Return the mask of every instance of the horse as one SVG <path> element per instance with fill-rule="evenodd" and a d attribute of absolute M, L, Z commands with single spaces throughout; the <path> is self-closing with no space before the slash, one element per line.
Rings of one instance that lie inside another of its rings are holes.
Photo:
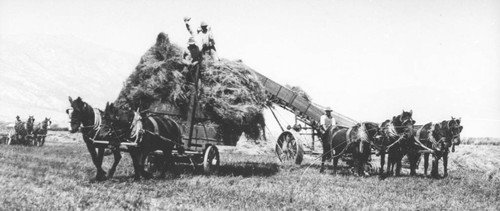
<path fill-rule="evenodd" d="M 29 116 L 29 117 L 26 124 L 26 130 L 28 131 L 26 131 L 28 135 L 29 135 L 33 134 L 34 126 L 35 119 L 34 116 Z"/>
<path fill-rule="evenodd" d="M 46 117 L 43 121 L 35 126 L 33 131 L 34 137 L 34 138 L 38 144 L 39 146 L 43 146 L 45 141 L 46 136 L 48 129 L 52 123 L 50 119 Z"/>
<path fill-rule="evenodd" d="M 69 116 L 70 122 L 70 133 L 75 133 L 80 130 L 82 134 L 83 138 L 97 171 L 95 179 L 98 181 L 102 181 L 108 178 L 112 178 L 119 162 L 121 158 L 120 150 L 112 150 L 114 157 L 114 162 L 106 178 L 106 172 L 102 168 L 102 166 L 104 151 L 108 146 L 105 144 L 94 143 L 93 139 L 100 138 L 99 133 L 101 127 L 103 111 L 93 108 L 79 97 L 74 100 L 69 96 L 69 101 L 72 109 L 67 109 L 66 112 Z"/>
<path fill-rule="evenodd" d="M 380 124 L 380 131 L 382 135 L 382 139 L 375 139 L 375 142 L 372 143 L 373 148 L 378 151 L 381 157 L 380 165 L 381 165 L 379 172 L 381 177 L 384 173 L 383 169 L 385 162 L 385 154 L 388 154 L 387 173 L 388 175 L 392 175 L 395 173 L 396 177 L 400 175 L 402 164 L 402 159 L 409 149 L 412 143 L 413 126 L 415 122 L 412 118 L 412 111 L 407 112 L 403 110 L 401 114 L 392 118 L 392 120 L 387 120 Z M 394 173 L 394 167 L 396 168 Z"/>
<path fill-rule="evenodd" d="M 380 138 L 378 124 L 371 122 L 361 122 L 350 128 L 331 126 L 327 129 L 326 134 L 322 140 L 323 146 L 322 162 L 320 172 L 324 172 L 324 164 L 325 160 L 333 158 L 333 173 L 336 174 L 339 157 L 346 153 L 351 153 L 357 166 L 357 175 L 363 175 L 368 176 L 368 173 L 364 171 L 365 165 L 368 161 L 371 154 L 371 144 L 375 139 Z"/>
<path fill-rule="evenodd" d="M 182 137 L 180 126 L 173 120 L 164 116 L 152 116 L 142 117 L 139 112 L 128 109 L 123 109 L 115 107 L 113 103 L 108 103 L 104 113 L 104 122 L 103 133 L 110 137 L 110 141 L 119 142 L 133 142 L 137 144 L 135 147 L 129 147 L 129 151 L 132 157 L 135 172 L 134 179 L 139 181 L 141 176 L 146 179 L 152 178 L 152 174 L 144 170 L 145 164 L 145 159 L 153 152 L 157 150 L 162 150 L 164 157 L 164 161 L 160 176 L 161 178 L 165 177 L 166 168 L 173 169 L 174 165 L 172 151 L 176 146 L 179 154 L 183 154 Z"/>
<path fill-rule="evenodd" d="M 14 129 L 15 131 L 15 136 L 16 140 L 20 140 L 24 139 L 24 137 L 28 134 L 27 131 L 26 127 L 26 123 L 18 119 L 15 123 Z"/>
<path fill-rule="evenodd" d="M 447 167 L 448 161 L 449 148 L 452 147 L 452 151 L 454 151 L 453 147 L 460 144 L 460 133 L 464 127 L 460 125 L 460 119 L 456 119 L 452 117 L 451 120 L 446 120 L 439 123 L 428 123 L 418 128 L 414 128 L 415 134 L 415 139 L 418 146 L 417 150 L 412 151 L 407 154 L 410 159 L 410 167 L 411 171 L 410 175 L 415 175 L 418 161 L 420 157 L 419 149 L 424 149 L 429 150 L 433 157 L 431 177 L 435 178 L 439 178 L 438 165 L 440 158 L 443 158 L 444 177 L 448 177 L 448 171 Z M 424 153 L 424 175 L 427 176 L 429 153 Z"/>

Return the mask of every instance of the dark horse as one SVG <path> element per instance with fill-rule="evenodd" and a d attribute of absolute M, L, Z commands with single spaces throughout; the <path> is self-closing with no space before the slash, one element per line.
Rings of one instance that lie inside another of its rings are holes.
<path fill-rule="evenodd" d="M 28 135 L 29 135 L 33 134 L 34 126 L 35 119 L 34 116 L 29 116 L 29 117 L 26 124 L 26 130 L 28 131 L 26 131 Z"/>
<path fill-rule="evenodd" d="M 14 127 L 15 131 L 15 138 L 16 140 L 20 140 L 24 139 L 24 137 L 28 134 L 27 131 L 25 122 L 23 122 L 19 120 L 17 120 Z"/>
<path fill-rule="evenodd" d="M 383 122 L 380 126 L 382 137 L 381 139 L 376 139 L 373 143 L 373 147 L 378 151 L 381 156 L 380 171 L 380 175 L 383 176 L 383 170 L 385 162 L 385 154 L 388 154 L 387 172 L 389 176 L 394 174 L 394 167 L 396 167 L 395 172 L 396 176 L 400 175 L 402 164 L 402 159 L 409 149 L 413 142 L 412 136 L 413 132 L 413 126 L 415 122 L 412 118 L 412 112 L 411 110 L 408 112 L 403 111 L 402 114 L 393 117 L 392 120 L 387 120 Z"/>
<path fill-rule="evenodd" d="M 138 145 L 134 147 L 128 147 L 132 157 L 135 173 L 134 178 L 138 181 L 142 175 L 145 178 L 151 178 L 152 174 L 144 170 L 146 157 L 156 150 L 162 150 L 164 157 L 164 162 L 160 177 L 165 177 L 165 172 L 167 168 L 172 170 L 174 167 L 172 152 L 175 146 L 181 155 L 183 153 L 182 140 L 182 135 L 179 125 L 171 119 L 164 116 L 154 116 L 142 117 L 139 113 L 132 110 L 116 108 L 113 104 L 107 104 L 104 114 L 104 123 L 103 132 L 109 135 L 109 140 L 116 142 L 133 142 Z"/>
<path fill-rule="evenodd" d="M 93 140 L 98 138 L 101 139 L 98 135 L 101 127 L 102 119 L 103 112 L 97 109 L 93 108 L 79 97 L 75 101 L 69 96 L 69 101 L 71 105 L 71 109 L 66 110 L 69 116 L 70 120 L 71 128 L 70 132 L 74 133 L 80 130 L 82 134 L 84 141 L 91 156 L 92 160 L 94 164 L 97 169 L 96 180 L 101 181 L 106 179 L 106 172 L 102 169 L 102 165 L 105 147 L 106 149 L 109 145 L 96 143 L 95 144 Z M 120 150 L 112 150 L 114 157 L 114 161 L 113 165 L 108 174 L 108 178 L 112 177 L 121 158 Z"/>
<path fill-rule="evenodd" d="M 333 158 L 333 173 L 336 174 L 339 157 L 346 153 L 352 153 L 353 158 L 357 168 L 356 174 L 361 175 L 368 175 L 364 170 L 365 165 L 368 161 L 369 157 L 371 154 L 371 148 L 370 144 L 376 139 L 379 138 L 379 129 L 378 124 L 370 122 L 361 122 L 350 128 L 344 128 L 331 126 L 327 129 L 325 137 L 322 141 L 323 147 L 322 163 L 320 172 L 324 172 L 324 162 L 328 159 Z"/>
<path fill-rule="evenodd" d="M 36 141 L 39 146 L 43 146 L 45 141 L 46 136 L 48 129 L 52 122 L 51 122 L 50 118 L 45 118 L 43 121 L 35 126 L 33 132 L 35 141 Z"/>
<path fill-rule="evenodd" d="M 460 125 L 460 119 L 454 119 L 452 116 L 452 119 L 447 121 L 443 121 L 439 123 L 428 123 L 418 128 L 414 129 L 417 146 L 415 150 L 410 151 L 408 155 L 410 162 L 411 175 L 415 175 L 418 161 L 420 158 L 420 154 L 417 150 L 430 150 L 430 153 L 424 153 L 424 175 L 427 175 L 429 154 L 432 153 L 433 157 L 431 176 L 435 178 L 439 178 L 438 167 L 439 158 L 443 157 L 444 178 L 448 175 L 447 169 L 449 149 L 451 146 L 454 152 L 454 146 L 460 144 L 460 133 L 464 127 Z"/>

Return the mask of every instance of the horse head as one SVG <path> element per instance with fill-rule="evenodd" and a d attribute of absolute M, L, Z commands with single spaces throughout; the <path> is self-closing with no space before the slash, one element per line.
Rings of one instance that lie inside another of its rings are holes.
<path fill-rule="evenodd" d="M 442 123 L 437 123 L 435 124 L 431 124 L 431 126 L 429 132 L 429 140 L 431 140 L 432 146 L 433 149 L 437 151 L 442 152 L 449 148 L 451 145 L 451 140 L 446 138 L 446 129 L 443 125 Z"/>
<path fill-rule="evenodd" d="M 104 112 L 104 118 L 103 118 L 105 122 L 118 128 L 123 128 L 130 127 L 131 124 L 135 116 L 134 111 L 128 109 L 124 109 L 117 107 L 112 103 L 107 103 L 106 108 Z"/>
<path fill-rule="evenodd" d="M 42 128 L 45 130 L 49 128 L 50 128 L 50 126 L 52 123 L 51 119 L 46 117 L 42 122 Z"/>
<path fill-rule="evenodd" d="M 117 107 L 112 103 L 107 103 L 104 113 L 103 118 L 103 127 L 101 130 L 100 135 L 107 136 L 111 139 L 117 138 L 121 140 L 129 137 L 138 114 L 132 110 L 128 109 L 124 109 Z"/>
<path fill-rule="evenodd" d="M 371 122 L 364 122 L 363 125 L 366 131 L 368 139 L 369 139 L 371 143 L 375 142 L 378 143 L 383 136 L 381 131 L 377 123 Z"/>
<path fill-rule="evenodd" d="M 443 127 L 445 127 L 447 139 L 451 142 L 452 150 L 453 153 L 454 151 L 455 144 L 456 145 L 460 145 L 460 134 L 463 128 L 464 127 L 460 125 L 461 121 L 461 118 L 456 119 L 452 117 L 451 116 L 451 120 L 442 122 Z"/>
<path fill-rule="evenodd" d="M 399 134 L 403 133 L 406 135 L 411 136 L 413 133 L 413 126 L 415 123 L 415 122 L 412 118 L 412 110 L 411 110 L 408 112 L 407 112 L 403 110 L 401 115 L 395 116 L 394 116 L 392 120 L 392 123 L 395 127 L 397 133 Z"/>
<path fill-rule="evenodd" d="M 91 124 L 94 122 L 93 121 L 88 113 L 93 112 L 91 107 L 79 97 L 78 98 L 74 100 L 70 97 L 69 96 L 69 100 L 71 108 L 67 109 L 66 112 L 68 114 L 70 121 L 70 128 L 71 126 L 70 132 L 73 133 L 77 132 L 80 128 L 82 124 Z"/>
<path fill-rule="evenodd" d="M 27 127 L 33 127 L 35 120 L 34 116 L 30 115 L 27 121 Z"/>

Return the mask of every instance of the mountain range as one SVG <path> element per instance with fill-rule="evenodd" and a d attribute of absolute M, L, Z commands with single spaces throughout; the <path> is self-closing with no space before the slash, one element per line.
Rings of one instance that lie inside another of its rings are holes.
<path fill-rule="evenodd" d="M 79 96 L 94 107 L 103 108 L 107 101 L 114 101 L 122 87 L 127 76 L 134 70 L 139 58 L 130 54 L 109 49 L 99 45 L 91 43 L 73 36 L 55 35 L 38 35 L 10 36 L 1 35 L 0 40 L 0 121 L 14 121 L 17 114 L 25 121 L 29 115 L 35 115 L 36 121 L 40 121 L 45 117 L 51 117 L 54 122 L 67 124 L 66 108 L 69 107 L 68 96 L 75 98 Z"/>

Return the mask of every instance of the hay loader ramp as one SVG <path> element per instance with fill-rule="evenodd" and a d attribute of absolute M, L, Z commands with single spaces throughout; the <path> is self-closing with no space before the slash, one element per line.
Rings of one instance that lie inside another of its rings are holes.
<path fill-rule="evenodd" d="M 319 140 L 320 135 L 318 134 L 320 118 L 324 113 L 324 107 L 320 106 L 309 101 L 286 87 L 281 85 L 261 74 L 255 71 L 256 74 L 270 97 L 270 101 L 295 115 L 295 125 L 284 128 L 279 121 L 274 112 L 272 106 L 270 109 L 281 128 L 282 131 L 277 140 L 276 147 L 276 152 L 280 161 L 286 163 L 290 163 L 301 164 L 304 152 L 304 145 L 305 143 L 302 138 L 302 135 L 311 135 L 313 143 L 316 136 Z M 355 125 L 357 121 L 340 114 L 332 110 L 332 115 L 335 119 L 338 126 L 345 127 L 350 127 Z M 302 130 L 310 130 L 310 133 L 298 133 Z M 298 122 L 304 123 L 308 127 L 302 127 Z M 314 144 L 311 145 L 314 151 Z"/>

